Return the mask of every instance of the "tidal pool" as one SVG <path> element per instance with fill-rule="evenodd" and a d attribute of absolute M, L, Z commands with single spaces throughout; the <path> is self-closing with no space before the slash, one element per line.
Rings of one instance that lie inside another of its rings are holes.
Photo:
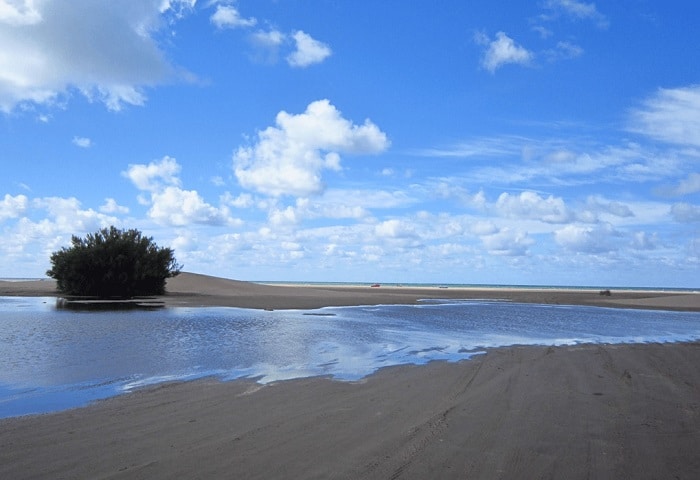
<path fill-rule="evenodd" d="M 55 308 L 55 298 L 0 297 L 0 418 L 66 409 L 156 383 L 214 376 L 226 380 L 248 377 L 263 383 L 284 379 L 324 375 L 340 380 L 357 380 L 387 365 L 424 363 L 433 360 L 458 361 L 483 352 L 485 348 L 515 345 L 567 345 L 581 343 L 633 343 L 695 341 L 700 339 L 700 313 L 523 304 L 493 301 L 428 301 L 415 305 L 342 307 L 306 311 L 296 310 L 265 311 L 233 308 L 168 308 L 156 310 L 98 311 L 74 311 Z"/>

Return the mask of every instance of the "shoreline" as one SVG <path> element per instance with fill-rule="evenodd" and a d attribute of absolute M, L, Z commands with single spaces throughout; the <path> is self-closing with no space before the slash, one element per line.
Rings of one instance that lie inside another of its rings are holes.
<path fill-rule="evenodd" d="M 358 382 L 343 382 L 320 377 L 281 381 L 263 385 L 245 379 L 223 382 L 211 378 L 159 385 L 97 402 L 84 408 L 43 415 L 0 419 L 0 478 L 166 478 L 181 477 L 396 479 L 452 478 L 694 478 L 700 475 L 700 360 L 700 343 L 671 344 L 584 345 L 563 347 L 507 347 L 487 350 L 485 354 L 455 363 L 436 361 L 423 365 L 386 367 Z"/>
<path fill-rule="evenodd" d="M 700 292 L 676 292 L 649 290 L 624 290 L 612 289 L 610 297 L 602 295 L 597 290 L 534 288 L 492 288 L 466 287 L 442 288 L 438 287 L 388 286 L 374 287 L 366 286 L 277 285 L 246 282 L 192 273 L 184 272 L 166 282 L 166 295 L 151 297 L 167 306 L 177 307 L 215 306 L 260 309 L 315 309 L 332 306 L 414 304 L 425 299 L 483 300 L 501 300 L 522 303 L 532 303 L 558 305 L 578 305 L 617 308 L 631 308 L 688 311 L 700 311 Z M 0 296 L 38 296 L 59 297 L 54 280 L 36 280 L 32 281 L 0 281 Z"/>

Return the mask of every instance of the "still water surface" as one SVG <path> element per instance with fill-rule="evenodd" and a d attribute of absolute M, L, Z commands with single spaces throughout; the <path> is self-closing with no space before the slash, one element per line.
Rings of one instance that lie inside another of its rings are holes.
<path fill-rule="evenodd" d="M 357 380 L 387 365 L 420 364 L 433 360 L 457 361 L 483 352 L 483 348 L 516 345 L 561 345 L 581 343 L 630 343 L 692 341 L 700 340 L 700 313 L 632 310 L 571 306 L 550 306 L 488 301 L 432 301 L 417 305 L 328 308 L 307 311 L 295 310 L 265 311 L 230 308 L 172 308 L 148 311 L 87 312 L 55 309 L 55 298 L 0 297 L 0 418 L 72 408 L 139 387 L 166 381 L 191 379 L 214 375 L 225 380 L 247 377 L 263 382 L 325 374 L 340 380 Z"/>

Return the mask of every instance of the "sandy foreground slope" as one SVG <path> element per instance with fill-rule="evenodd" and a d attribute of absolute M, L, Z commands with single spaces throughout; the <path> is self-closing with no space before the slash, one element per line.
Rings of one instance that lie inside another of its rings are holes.
<path fill-rule="evenodd" d="M 100 402 L 88 407 L 59 413 L 0 421 L 0 478 L 189 478 L 304 479 L 549 478 L 556 479 L 611 478 L 700 478 L 700 345 L 696 344 L 556 347 L 517 347 L 491 350 L 469 361 L 386 368 L 358 383 L 344 383 L 321 378 L 294 380 L 260 386 L 250 381 L 221 382 L 206 380 L 165 385 Z"/>

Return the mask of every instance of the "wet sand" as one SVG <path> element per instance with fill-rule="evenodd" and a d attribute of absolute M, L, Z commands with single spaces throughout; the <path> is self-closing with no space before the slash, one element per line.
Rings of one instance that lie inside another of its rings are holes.
<path fill-rule="evenodd" d="M 700 478 L 700 343 L 677 344 L 593 345 L 570 347 L 516 347 L 496 349 L 459 363 L 433 362 L 425 366 L 389 367 L 354 384 L 317 377 L 259 385 L 248 379 L 222 383 L 213 379 L 162 385 L 96 403 L 88 407 L 51 414 L 0 420 L 0 478 L 260 478 L 414 479 L 511 478 Z M 232 305 L 256 308 L 309 308 L 326 305 L 406 303 L 429 297 L 426 289 L 351 287 L 330 288 L 262 286 L 186 274 L 171 280 L 165 300 L 169 305 Z M 616 292 L 604 299 L 596 292 L 496 292 L 478 291 L 471 297 L 455 293 L 458 298 L 483 298 L 487 292 L 511 300 L 662 308 L 665 302 L 677 308 L 697 309 L 697 296 Z M 438 289 L 434 297 L 452 296 L 452 289 Z"/>
<path fill-rule="evenodd" d="M 0 478 L 198 478 L 295 479 L 558 478 L 700 478 L 700 345 L 696 344 L 557 347 L 518 347 L 492 350 L 471 360 L 454 364 L 434 362 L 426 366 L 390 367 L 357 383 L 344 383 L 322 378 L 294 380 L 260 386 L 250 381 L 219 382 L 210 380 L 165 385 L 100 402 L 85 408 L 59 413 L 0 421 Z"/>

